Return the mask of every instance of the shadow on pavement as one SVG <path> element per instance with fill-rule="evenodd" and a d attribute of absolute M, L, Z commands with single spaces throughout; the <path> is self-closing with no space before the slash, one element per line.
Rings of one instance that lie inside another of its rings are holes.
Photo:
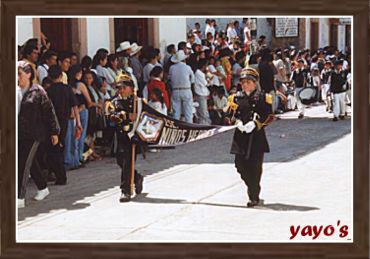
<path fill-rule="evenodd" d="M 148 197 L 148 193 L 143 193 L 140 195 L 135 197 L 131 202 L 145 203 L 149 203 L 172 204 L 180 204 L 199 205 L 214 206 L 221 207 L 238 208 L 247 209 L 246 205 L 220 204 L 222 203 L 199 202 L 191 202 L 181 199 L 170 199 L 162 198 Z M 319 208 L 315 207 L 304 206 L 279 203 L 272 203 L 270 204 L 266 204 L 260 205 L 255 207 L 255 209 L 264 209 L 278 211 L 300 211 L 302 212 L 315 210 L 319 210 Z"/>
<path fill-rule="evenodd" d="M 64 209 L 70 210 L 87 208 L 73 205 L 76 201 L 82 200 L 86 197 L 98 196 L 100 192 L 113 188 L 118 188 L 120 181 L 120 169 L 115 163 L 115 158 L 107 157 L 101 161 L 88 163 L 85 168 L 67 172 L 69 183 L 65 186 L 49 186 L 51 194 L 45 200 L 37 202 L 31 200 L 36 191 L 35 184 L 29 184 L 27 189 L 26 208 L 18 210 L 18 220 L 23 220 L 28 217 L 33 217 L 43 213 L 48 213 L 52 210 Z M 321 148 L 329 143 L 337 140 L 351 131 L 351 120 L 349 119 L 343 121 L 333 122 L 327 118 L 306 118 L 302 120 L 294 119 L 278 120 L 265 129 L 269 142 L 271 152 L 265 155 L 265 162 L 288 162 Z M 147 159 L 143 160 L 140 154 L 137 160 L 137 170 L 145 177 L 181 164 L 206 164 L 234 163 L 234 156 L 229 153 L 233 134 L 233 129 L 231 131 L 219 134 L 210 138 L 176 147 L 176 149 L 166 150 L 156 153 L 147 153 Z M 279 206 L 270 206 L 278 211 Z M 167 199 L 167 203 L 172 201 Z M 119 198 L 117 194 L 117 203 Z M 152 200 L 152 202 L 161 202 Z"/>

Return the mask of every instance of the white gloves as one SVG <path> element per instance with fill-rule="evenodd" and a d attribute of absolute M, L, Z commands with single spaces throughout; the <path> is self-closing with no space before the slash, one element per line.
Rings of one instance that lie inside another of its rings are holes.
<path fill-rule="evenodd" d="M 251 121 L 247 123 L 243 126 L 245 127 L 245 132 L 247 133 L 251 133 L 254 129 L 256 126 L 255 122 L 253 121 Z"/>
<path fill-rule="evenodd" d="M 247 123 L 244 126 L 243 123 L 240 121 L 239 120 L 237 124 L 236 124 L 238 129 L 242 132 L 251 133 L 254 129 L 256 126 L 255 122 L 253 121 L 251 121 Z"/>
<path fill-rule="evenodd" d="M 245 131 L 244 127 L 243 122 L 239 120 L 240 121 L 237 121 L 236 125 L 238 129 L 242 132 L 243 132 Z"/>

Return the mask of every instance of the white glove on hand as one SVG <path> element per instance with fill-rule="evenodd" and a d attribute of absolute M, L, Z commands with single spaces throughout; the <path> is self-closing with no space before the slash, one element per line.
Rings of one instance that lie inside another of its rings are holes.
<path fill-rule="evenodd" d="M 237 127 L 239 131 L 244 132 L 245 132 L 245 124 L 244 126 L 242 121 L 238 121 L 236 124 Z"/>
<path fill-rule="evenodd" d="M 247 123 L 242 127 L 244 127 L 244 131 L 247 133 L 251 133 L 254 129 L 256 126 L 255 122 L 253 121 L 251 121 Z"/>

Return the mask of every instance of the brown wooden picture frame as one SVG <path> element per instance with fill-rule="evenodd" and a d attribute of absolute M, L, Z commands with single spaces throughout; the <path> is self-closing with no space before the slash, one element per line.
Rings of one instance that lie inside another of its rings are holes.
<path fill-rule="evenodd" d="M 368 124 L 369 98 L 369 87 L 368 76 L 369 60 L 367 56 L 369 43 L 367 26 L 369 17 L 368 1 L 362 0 L 311 1 L 297 0 L 293 2 L 269 0 L 265 1 L 217 1 L 192 0 L 171 2 L 162 0 L 156 1 L 143 0 L 122 2 L 109 0 L 101 1 L 90 1 L 76 0 L 72 1 L 52 0 L 2 0 L 1 5 L 1 86 L 0 90 L 1 104 L 1 182 L 1 258 L 153 258 L 224 258 L 352 258 L 369 258 L 369 128 Z M 354 65 L 353 75 L 355 88 L 353 112 L 356 114 L 353 122 L 354 146 L 353 162 L 354 190 L 354 243 L 285 243 L 281 244 L 273 243 L 175 243 L 171 244 L 155 243 L 111 243 L 75 243 L 71 244 L 55 243 L 20 244 L 15 242 L 15 184 L 16 176 L 15 139 L 16 135 L 15 126 L 15 62 L 16 56 L 15 27 L 16 15 L 180 15 L 328 15 L 353 15 L 353 55 Z"/>

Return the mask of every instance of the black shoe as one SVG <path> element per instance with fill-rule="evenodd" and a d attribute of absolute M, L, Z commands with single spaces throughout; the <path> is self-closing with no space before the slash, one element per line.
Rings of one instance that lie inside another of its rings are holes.
<path fill-rule="evenodd" d="M 305 116 L 302 114 L 303 113 L 299 114 L 298 119 L 301 119 Z"/>
<path fill-rule="evenodd" d="M 144 177 L 142 175 L 138 175 L 138 179 L 136 183 L 135 184 L 135 190 L 136 194 L 141 194 L 143 189 L 143 183 Z"/>
<path fill-rule="evenodd" d="M 333 121 L 338 121 L 338 119 L 339 118 L 335 117 L 334 116 Z"/>
<path fill-rule="evenodd" d="M 341 115 L 339 117 L 340 120 L 345 120 L 345 116 Z"/>
<path fill-rule="evenodd" d="M 253 208 L 253 207 L 258 205 L 258 201 L 250 201 L 247 203 L 247 207 L 249 208 Z"/>
<path fill-rule="evenodd" d="M 250 208 L 257 206 L 263 205 L 264 204 L 264 200 L 261 199 L 257 201 L 250 201 L 247 203 L 247 207 Z"/>
<path fill-rule="evenodd" d="M 122 193 L 119 201 L 122 203 L 125 202 L 129 202 L 131 199 L 131 195 L 127 193 Z"/>

